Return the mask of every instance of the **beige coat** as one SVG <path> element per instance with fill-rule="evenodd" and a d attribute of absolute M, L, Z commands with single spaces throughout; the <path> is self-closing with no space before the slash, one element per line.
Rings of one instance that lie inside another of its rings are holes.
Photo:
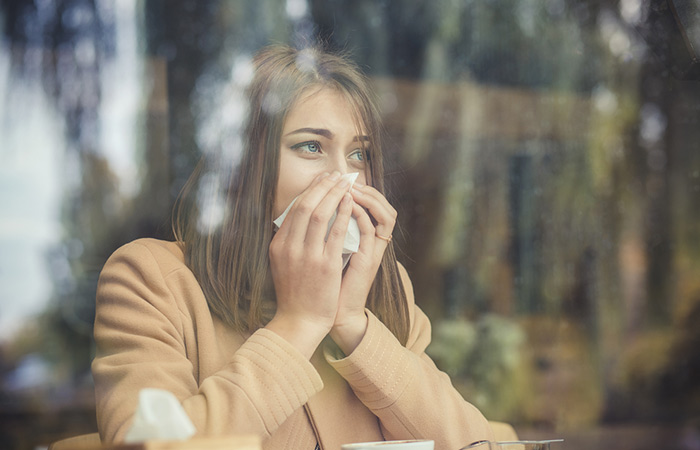
<path fill-rule="evenodd" d="M 411 333 L 405 348 L 371 312 L 366 335 L 353 353 L 346 357 L 335 353 L 330 345 L 321 346 L 310 362 L 276 333 L 263 328 L 248 336 L 241 336 L 211 314 L 202 291 L 193 274 L 183 262 L 183 253 L 176 243 L 143 239 L 122 247 L 113 254 L 102 271 L 98 288 L 95 327 L 97 354 L 92 367 L 96 390 L 98 426 L 103 442 L 121 441 L 130 425 L 140 388 L 152 387 L 168 390 L 178 398 L 200 434 L 213 435 L 241 433 L 261 434 L 265 449 L 312 450 L 318 441 L 322 449 L 338 450 L 343 443 L 366 441 L 423 438 L 435 439 L 436 449 L 455 450 L 476 440 L 492 438 L 492 432 L 485 418 L 453 388 L 447 375 L 439 371 L 424 351 L 430 341 L 430 324 L 423 312 L 414 304 L 410 282 L 403 271 L 411 313 Z"/>

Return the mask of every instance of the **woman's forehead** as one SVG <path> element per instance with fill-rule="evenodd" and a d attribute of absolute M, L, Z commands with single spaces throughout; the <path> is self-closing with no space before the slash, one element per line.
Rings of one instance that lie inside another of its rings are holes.
<path fill-rule="evenodd" d="M 285 129 L 296 126 L 299 122 L 304 122 L 309 116 L 313 116 L 316 111 L 314 108 L 332 105 L 335 109 L 340 110 L 351 117 L 359 134 L 366 134 L 368 128 L 365 123 L 359 103 L 354 97 L 343 90 L 331 86 L 319 85 L 314 85 L 304 90 L 291 105 L 285 117 L 283 128 Z"/>

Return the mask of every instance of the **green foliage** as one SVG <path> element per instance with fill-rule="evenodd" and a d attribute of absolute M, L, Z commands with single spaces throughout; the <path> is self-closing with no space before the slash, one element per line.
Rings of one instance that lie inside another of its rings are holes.
<path fill-rule="evenodd" d="M 433 341 L 427 351 L 439 367 L 451 376 L 456 387 L 467 399 L 478 407 L 491 419 L 509 420 L 514 417 L 522 394 L 517 392 L 519 383 L 514 379 L 518 376 L 518 369 L 522 361 L 520 356 L 525 340 L 525 335 L 519 324 L 498 315 L 488 314 L 474 322 L 461 319 L 446 320 L 435 325 Z"/>

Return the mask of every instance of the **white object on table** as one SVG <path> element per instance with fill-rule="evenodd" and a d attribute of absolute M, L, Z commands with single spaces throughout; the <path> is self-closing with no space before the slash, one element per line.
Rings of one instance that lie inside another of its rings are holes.
<path fill-rule="evenodd" d="M 139 393 L 139 403 L 131 426 L 123 440 L 127 443 L 135 443 L 150 440 L 185 440 L 196 434 L 196 429 L 175 396 L 166 390 L 151 388 L 144 388 Z"/>

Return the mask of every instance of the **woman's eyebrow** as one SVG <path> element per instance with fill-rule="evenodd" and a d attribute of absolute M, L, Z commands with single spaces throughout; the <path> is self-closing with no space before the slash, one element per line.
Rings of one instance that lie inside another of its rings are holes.
<path fill-rule="evenodd" d="M 289 132 L 284 137 L 297 134 L 309 133 L 319 135 L 331 140 L 334 139 L 335 135 L 334 133 L 327 129 L 305 127 Z M 353 142 L 369 142 L 370 138 L 366 135 L 361 135 L 353 137 Z"/>
<path fill-rule="evenodd" d="M 329 139 L 333 139 L 335 135 L 331 131 L 326 129 L 312 128 L 302 128 L 295 130 L 288 133 L 285 136 L 296 134 L 309 133 L 319 135 L 325 137 Z"/>

